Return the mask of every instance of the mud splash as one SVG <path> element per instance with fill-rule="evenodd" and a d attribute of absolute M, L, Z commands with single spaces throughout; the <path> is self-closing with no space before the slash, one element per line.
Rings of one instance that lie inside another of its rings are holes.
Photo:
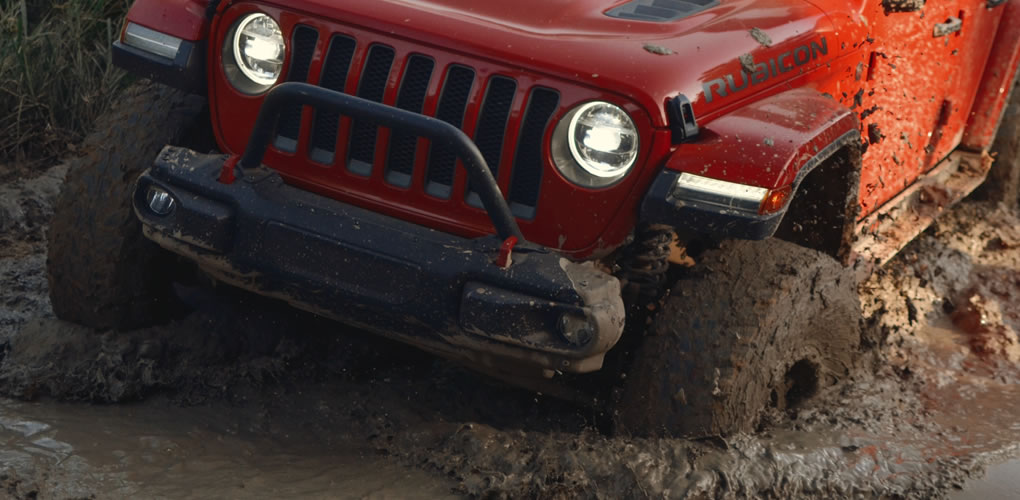
<path fill-rule="evenodd" d="M 9 496 L 54 498 L 139 496 L 302 497 L 447 495 L 451 493 L 490 498 L 773 497 L 893 496 L 924 497 L 943 495 L 981 473 L 985 465 L 1019 455 L 1020 376 L 1016 364 L 994 351 L 977 356 L 971 336 L 956 329 L 949 315 L 962 309 L 972 285 L 1006 283 L 1006 289 L 978 290 L 1008 326 L 1017 308 L 1016 291 L 1006 277 L 1020 267 L 1020 247 L 1011 243 L 1018 214 L 1000 207 L 969 203 L 955 209 L 861 288 L 869 338 L 884 339 L 871 369 L 788 412 L 774 412 L 758 434 L 702 440 L 636 439 L 605 432 L 606 414 L 505 387 L 420 353 L 250 298 L 221 291 L 193 296 L 194 313 L 168 325 L 122 335 L 92 331 L 50 319 L 44 275 L 44 218 L 62 172 L 53 171 L 42 178 L 0 187 L 4 231 L 0 235 L 0 392 L 34 403 L 0 401 L 0 479 Z"/>
<path fill-rule="evenodd" d="M 1013 269 L 1005 272 L 998 272 L 994 269 L 977 271 L 977 280 L 961 294 L 957 309 L 953 313 L 952 317 L 954 324 L 968 334 L 971 348 L 979 356 L 1004 359 L 1011 362 L 1020 362 L 1020 340 L 1017 333 L 1020 322 L 1020 310 L 1011 310 L 1007 305 L 1020 304 L 1020 270 Z M 1003 310 L 1005 304 L 1008 310 Z"/>

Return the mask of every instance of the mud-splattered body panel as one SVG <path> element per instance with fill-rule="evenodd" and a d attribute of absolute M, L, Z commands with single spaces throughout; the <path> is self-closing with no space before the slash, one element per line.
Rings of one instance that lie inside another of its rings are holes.
<path fill-rule="evenodd" d="M 861 204 L 867 214 L 908 186 L 921 174 L 932 168 L 959 145 L 982 77 L 983 71 L 1000 18 L 997 11 L 988 9 L 984 1 L 960 0 L 952 2 L 930 2 L 920 11 L 885 13 L 881 5 L 867 5 L 866 16 L 872 20 L 874 43 L 866 44 L 868 59 L 862 88 L 845 103 L 860 113 L 862 132 L 868 143 L 862 174 Z"/>
<path fill-rule="evenodd" d="M 821 148 L 818 137 L 844 137 L 848 120 L 837 120 L 839 131 L 816 128 L 832 110 L 826 105 L 812 110 L 804 100 L 793 111 L 757 105 L 743 135 L 739 118 L 759 103 L 797 89 L 810 89 L 852 112 L 865 150 L 860 188 L 861 218 L 874 211 L 953 151 L 969 128 L 988 125 L 969 117 L 973 108 L 994 122 L 1002 105 L 978 89 L 1003 89 L 1003 75 L 1016 69 L 1016 57 L 1001 57 L 1003 69 L 989 76 L 984 69 L 990 53 L 1011 51 L 993 43 L 1005 17 L 1019 22 L 1014 1 L 994 6 L 977 0 L 918 3 L 881 1 L 725 0 L 664 23 L 606 15 L 624 2 L 606 0 L 486 2 L 463 0 L 396 0 L 338 3 L 319 0 L 286 2 L 219 2 L 208 35 L 195 35 L 196 17 L 209 2 L 178 0 L 187 16 L 169 16 L 151 0 L 140 0 L 129 18 L 158 29 L 161 20 L 184 38 L 209 38 L 208 76 L 216 136 L 224 152 L 242 152 L 263 99 L 238 92 L 223 78 L 220 49 L 231 23 L 246 11 L 262 10 L 279 19 L 286 38 L 293 42 L 298 26 L 315 32 L 300 81 L 322 84 L 333 40 L 346 35 L 356 42 L 345 81 L 333 84 L 339 90 L 358 95 L 373 46 L 389 49 L 391 60 L 379 78 L 381 103 L 398 107 L 404 80 L 417 56 L 432 61 L 420 112 L 437 116 L 452 67 L 468 68 L 473 74 L 464 98 L 462 130 L 477 141 L 488 94 L 495 80 L 509 81 L 507 124 L 490 157 L 500 188 L 513 204 L 520 163 L 530 164 L 531 200 L 517 220 L 528 239 L 580 258 L 605 255 L 624 243 L 639 221 L 638 208 L 657 174 L 664 169 L 717 173 L 727 180 L 775 190 L 797 176 L 796 168 Z M 293 151 L 272 147 L 266 161 L 294 185 L 383 213 L 462 236 L 473 237 L 492 232 L 484 212 L 471 200 L 463 169 L 457 167 L 440 197 L 428 192 L 429 144 L 419 140 L 405 184 L 386 182 L 394 134 L 384 129 L 369 139 L 368 165 L 360 174 L 344 167 L 341 157 L 359 142 L 350 119 L 338 122 L 335 150 L 327 163 L 311 159 L 317 115 L 308 108 L 296 119 L 301 128 Z M 549 146 L 554 126 L 576 105 L 597 98 L 626 108 L 640 129 L 641 143 L 637 167 L 622 181 L 602 190 L 572 185 L 553 165 Z M 691 144 L 671 144 L 667 103 L 679 94 L 689 99 L 703 134 Z M 765 143 L 781 136 L 788 141 L 782 152 L 763 149 L 751 158 L 741 137 L 759 137 Z M 542 120 L 526 120 L 537 89 L 555 98 Z M 530 157 L 518 157 L 527 134 L 533 143 Z M 721 170 L 697 163 L 702 156 L 727 165 Z M 814 117 L 786 124 L 782 113 Z M 987 147 L 987 129 L 981 137 L 968 147 Z M 284 67 L 285 76 L 293 70 L 293 56 Z"/>

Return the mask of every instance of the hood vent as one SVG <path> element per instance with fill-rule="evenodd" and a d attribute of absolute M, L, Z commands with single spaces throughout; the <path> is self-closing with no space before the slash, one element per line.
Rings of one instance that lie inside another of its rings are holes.
<path fill-rule="evenodd" d="M 719 0 L 632 0 L 632 1 L 612 9 L 605 14 L 611 17 L 632 20 L 655 22 L 667 22 L 681 19 L 715 6 L 719 4 Z"/>

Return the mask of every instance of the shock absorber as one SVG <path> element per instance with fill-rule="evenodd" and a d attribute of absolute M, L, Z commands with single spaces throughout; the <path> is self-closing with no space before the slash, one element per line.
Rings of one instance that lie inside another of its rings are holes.
<path fill-rule="evenodd" d="M 631 306 L 644 306 L 659 299 L 664 292 L 671 248 L 675 235 L 672 229 L 652 226 L 639 229 L 636 234 L 634 242 L 625 248 L 617 262 L 619 269 L 616 276 L 622 281 L 624 301 Z"/>

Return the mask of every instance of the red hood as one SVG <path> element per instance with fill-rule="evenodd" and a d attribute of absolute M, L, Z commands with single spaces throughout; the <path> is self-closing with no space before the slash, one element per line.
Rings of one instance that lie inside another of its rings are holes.
<path fill-rule="evenodd" d="M 619 0 L 386 0 L 347 2 L 325 0 L 297 0 L 277 5 L 389 33 L 490 58 L 554 76 L 613 91 L 631 98 L 648 110 L 655 125 L 665 126 L 664 102 L 681 93 L 694 101 L 696 114 L 707 117 L 734 101 L 726 98 L 705 102 L 703 84 L 726 75 L 741 75 L 739 57 L 749 53 L 755 61 L 765 62 L 826 35 L 830 38 L 828 55 L 811 63 L 814 67 L 840 54 L 831 23 L 822 11 L 803 0 L 722 0 L 717 6 L 673 22 L 643 22 L 609 17 L 604 12 L 628 2 Z M 758 91 L 795 76 L 797 71 L 790 71 L 754 88 Z M 754 27 L 769 38 L 763 43 L 750 34 Z"/>

